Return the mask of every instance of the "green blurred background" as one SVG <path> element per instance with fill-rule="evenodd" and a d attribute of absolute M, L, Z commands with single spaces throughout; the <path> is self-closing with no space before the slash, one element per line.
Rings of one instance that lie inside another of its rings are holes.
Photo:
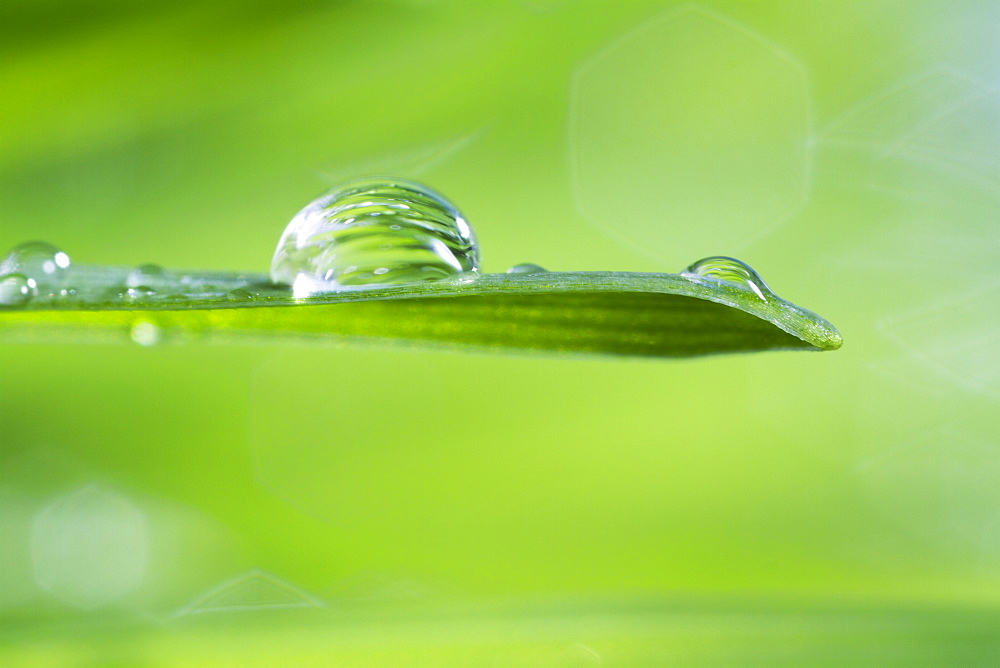
<path fill-rule="evenodd" d="M 490 2 L 134 2 L 4 0 L 0 7 L 0 246 L 38 238 L 59 245 L 78 263 L 265 271 L 284 224 L 310 199 L 343 178 L 387 172 L 424 181 L 453 200 L 477 229 L 487 273 L 528 261 L 556 270 L 676 271 L 705 255 L 734 255 L 752 264 L 779 294 L 832 320 L 847 342 L 836 354 L 775 353 L 673 362 L 492 356 L 337 346 L 0 346 L 0 663 L 7 665 L 584 665 L 993 663 L 1000 650 L 995 611 L 1000 602 L 1000 336 L 1000 6 L 995 2 Z"/>

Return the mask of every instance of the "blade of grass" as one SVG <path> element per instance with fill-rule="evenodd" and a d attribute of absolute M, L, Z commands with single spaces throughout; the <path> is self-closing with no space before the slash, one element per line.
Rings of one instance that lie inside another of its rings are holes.
<path fill-rule="evenodd" d="M 176 290 L 135 298 L 124 289 L 126 269 L 82 267 L 84 282 L 74 298 L 37 300 L 25 309 L 0 311 L 0 342 L 124 341 L 141 327 L 139 342 L 197 339 L 216 341 L 279 339 L 357 341 L 502 351 L 524 351 L 664 357 L 681 357 L 781 349 L 832 350 L 841 346 L 841 336 L 831 324 L 813 313 L 770 294 L 765 300 L 733 283 L 684 275 L 607 272 L 580 272 L 525 274 L 489 274 L 472 278 L 345 291 L 295 298 L 287 287 L 273 285 L 262 275 L 188 274 L 175 281 Z"/>

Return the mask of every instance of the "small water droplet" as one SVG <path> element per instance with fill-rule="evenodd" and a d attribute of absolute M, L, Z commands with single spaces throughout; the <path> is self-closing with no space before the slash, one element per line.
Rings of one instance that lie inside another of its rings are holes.
<path fill-rule="evenodd" d="M 705 258 L 694 263 L 685 269 L 682 274 L 688 276 L 713 279 L 735 284 L 745 289 L 749 289 L 761 299 L 767 302 L 767 295 L 773 294 L 755 270 L 748 265 L 734 258 L 722 256 L 714 256 Z"/>
<path fill-rule="evenodd" d="M 134 287 L 129 287 L 123 294 L 124 297 L 134 300 L 146 299 L 156 295 L 156 291 L 148 286 L 142 285 Z"/>
<path fill-rule="evenodd" d="M 227 298 L 232 301 L 244 302 L 253 300 L 257 297 L 251 291 L 241 288 L 236 288 L 227 293 Z"/>
<path fill-rule="evenodd" d="M 522 263 L 513 266 L 507 269 L 505 273 L 516 274 L 524 274 L 547 273 L 547 270 L 539 265 L 531 263 Z"/>
<path fill-rule="evenodd" d="M 126 279 L 126 287 L 131 288 L 160 289 L 169 281 L 169 277 L 165 269 L 155 264 L 145 264 L 133 269 L 128 275 Z"/>
<path fill-rule="evenodd" d="M 139 320 L 132 325 L 130 332 L 131 339 L 136 343 L 143 346 L 152 346 L 158 344 L 162 338 L 162 329 L 154 323 L 144 320 Z"/>
<path fill-rule="evenodd" d="M 43 291 L 59 288 L 65 280 L 71 263 L 68 255 L 54 246 L 44 242 L 27 242 L 12 249 L 0 262 L 0 275 L 19 274 L 23 276 L 37 288 Z"/>
<path fill-rule="evenodd" d="M 33 298 L 33 290 L 27 278 L 21 274 L 17 273 L 10 273 L 12 274 L 0 275 L 0 307 L 18 308 L 26 305 Z"/>
<path fill-rule="evenodd" d="M 318 292 L 439 280 L 477 271 L 479 253 L 473 231 L 461 214 L 448 200 L 423 185 L 389 177 L 353 180 L 316 199 L 296 215 L 286 228 L 277 246 L 271 265 L 271 277 L 274 282 L 292 284 L 296 297 Z"/>

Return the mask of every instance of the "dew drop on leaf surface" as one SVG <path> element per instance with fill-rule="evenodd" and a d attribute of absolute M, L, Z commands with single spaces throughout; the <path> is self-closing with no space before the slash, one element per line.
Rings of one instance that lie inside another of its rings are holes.
<path fill-rule="evenodd" d="M 545 273 L 548 271 L 539 265 L 531 263 L 522 263 L 513 266 L 507 269 L 505 273 L 512 274 L 526 274 Z"/>
<path fill-rule="evenodd" d="M 228 292 L 226 296 L 227 299 L 234 302 L 245 302 L 252 301 L 256 298 L 253 292 L 243 288 L 238 288 Z"/>
<path fill-rule="evenodd" d="M 326 193 L 302 209 L 287 226 L 277 246 L 271 265 L 271 277 L 274 282 L 292 284 L 296 297 L 331 291 L 442 280 L 478 271 L 479 252 L 473 231 L 457 208 L 442 196 L 421 184 L 389 177 L 354 179 Z"/>
<path fill-rule="evenodd" d="M 681 274 L 685 276 L 699 278 L 705 278 L 728 282 L 751 291 L 764 301 L 768 301 L 768 295 L 774 294 L 753 268 L 739 260 L 730 257 L 720 256 L 712 256 L 700 260 L 690 265 Z"/>
<path fill-rule="evenodd" d="M 32 291 L 55 291 L 65 286 L 71 259 L 68 255 L 54 246 L 44 242 L 32 241 L 15 246 L 0 262 L 0 276 L 8 276 L 12 274 L 23 276 Z"/>
<path fill-rule="evenodd" d="M 124 291 L 123 296 L 124 297 L 131 300 L 139 300 L 149 298 L 156 295 L 156 291 L 149 287 L 144 285 L 139 285 L 134 287 L 130 287 Z"/>
<path fill-rule="evenodd" d="M 4 307 L 15 308 L 26 305 L 31 299 L 33 295 L 33 290 L 26 277 L 18 273 L 4 274 L 0 276 L 0 308 Z"/>
<path fill-rule="evenodd" d="M 126 279 L 126 287 L 131 288 L 141 288 L 151 290 L 157 290 L 169 285 L 171 278 L 165 269 L 155 264 L 143 264 L 130 271 Z"/>

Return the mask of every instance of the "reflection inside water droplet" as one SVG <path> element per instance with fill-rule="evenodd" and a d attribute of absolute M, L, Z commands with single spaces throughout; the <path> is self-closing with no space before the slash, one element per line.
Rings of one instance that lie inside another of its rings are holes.
<path fill-rule="evenodd" d="M 513 266 L 507 269 L 505 273 L 514 274 L 524 274 L 547 273 L 547 270 L 539 265 L 531 263 L 522 263 Z"/>
<path fill-rule="evenodd" d="M 755 270 L 748 265 L 734 258 L 722 256 L 713 256 L 695 262 L 683 271 L 681 275 L 714 279 L 738 285 L 755 293 L 762 300 L 767 301 L 767 295 L 773 294 Z"/>
<path fill-rule="evenodd" d="M 439 280 L 477 271 L 479 259 L 474 233 L 459 211 L 445 198 L 422 185 L 401 179 L 382 177 L 351 181 L 318 198 L 297 214 L 286 228 L 278 244 L 271 264 L 271 279 L 276 282 L 292 284 L 297 297 L 328 291 Z"/>
<path fill-rule="evenodd" d="M 71 262 L 68 255 L 51 244 L 36 241 L 24 243 L 12 249 L 0 262 L 0 276 L 15 274 L 19 274 L 27 280 L 29 287 L 44 291 L 49 291 L 60 288 L 66 279 Z"/>

